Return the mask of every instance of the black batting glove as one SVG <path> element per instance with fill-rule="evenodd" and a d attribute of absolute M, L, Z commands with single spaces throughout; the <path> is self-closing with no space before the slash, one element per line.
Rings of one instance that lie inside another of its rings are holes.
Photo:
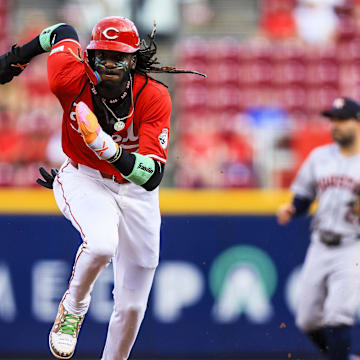
<path fill-rule="evenodd" d="M 43 180 L 40 178 L 39 178 L 35 181 L 40 185 L 49 189 L 53 189 L 53 183 L 55 178 L 58 173 L 58 170 L 52 168 L 51 170 L 51 174 L 46 171 L 45 168 L 41 167 L 40 166 L 39 171 L 40 173 L 44 180 Z"/>
<path fill-rule="evenodd" d="M 4 84 L 10 82 L 14 76 L 18 76 L 26 67 L 28 65 L 28 61 L 20 56 L 20 48 L 15 45 L 12 46 L 10 51 L 0 57 L 0 84 Z"/>

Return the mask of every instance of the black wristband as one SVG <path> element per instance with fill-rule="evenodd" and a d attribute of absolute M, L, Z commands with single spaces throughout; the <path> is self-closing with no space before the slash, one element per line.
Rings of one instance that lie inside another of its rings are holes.
<path fill-rule="evenodd" d="M 112 159 L 109 159 L 109 162 L 111 162 L 113 166 L 121 172 L 124 176 L 128 176 L 132 171 L 134 167 L 135 163 L 135 155 L 132 154 L 124 150 L 123 149 L 121 155 L 116 161 L 112 161 Z M 116 153 L 115 156 L 113 157 L 116 157 Z"/>
<path fill-rule="evenodd" d="M 135 155 L 124 150 L 123 149 L 120 156 L 117 160 L 113 161 L 117 156 L 116 153 L 113 158 L 108 160 L 111 164 L 125 176 L 128 176 L 133 170 L 135 163 Z M 155 162 L 155 169 L 154 173 L 151 177 L 144 185 L 140 185 L 148 191 L 154 190 L 160 183 L 163 177 L 165 165 L 157 161 L 153 161 Z"/>

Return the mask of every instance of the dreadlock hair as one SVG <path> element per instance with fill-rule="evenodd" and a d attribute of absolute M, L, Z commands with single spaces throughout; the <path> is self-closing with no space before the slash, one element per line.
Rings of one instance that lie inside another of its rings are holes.
<path fill-rule="evenodd" d="M 137 53 L 137 62 L 135 72 L 139 73 L 143 75 L 147 76 L 148 73 L 189 73 L 198 75 L 206 77 L 206 75 L 197 71 L 181 69 L 171 66 L 155 66 L 161 64 L 156 57 L 154 57 L 157 51 L 157 46 L 154 40 L 156 31 L 156 22 L 154 21 L 153 29 L 151 34 L 147 35 L 149 39 L 149 44 L 143 39 L 141 42 L 140 49 Z"/>

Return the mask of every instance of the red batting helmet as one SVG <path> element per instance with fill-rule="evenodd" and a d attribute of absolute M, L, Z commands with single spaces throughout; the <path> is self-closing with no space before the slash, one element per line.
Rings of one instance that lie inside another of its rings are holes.
<path fill-rule="evenodd" d="M 107 17 L 100 20 L 94 27 L 92 31 L 91 40 L 86 50 L 109 50 L 130 53 L 136 52 L 140 47 L 140 40 L 138 32 L 133 22 L 126 18 L 114 16 L 112 17 Z"/>

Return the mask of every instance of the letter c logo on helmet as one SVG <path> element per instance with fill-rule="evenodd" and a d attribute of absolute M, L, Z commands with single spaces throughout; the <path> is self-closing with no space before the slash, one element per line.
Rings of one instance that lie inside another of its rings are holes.
<path fill-rule="evenodd" d="M 91 40 L 86 50 L 109 50 L 130 53 L 134 53 L 140 49 L 140 38 L 136 27 L 133 22 L 126 18 L 113 16 L 102 19 L 94 26 L 91 36 Z"/>
<path fill-rule="evenodd" d="M 106 29 L 101 33 L 108 39 L 111 40 L 113 40 L 119 37 L 119 34 L 118 36 L 119 30 L 116 28 L 114 27 L 110 27 Z M 112 36 L 107 33 L 110 31 L 115 32 L 115 35 L 112 35 Z"/>

